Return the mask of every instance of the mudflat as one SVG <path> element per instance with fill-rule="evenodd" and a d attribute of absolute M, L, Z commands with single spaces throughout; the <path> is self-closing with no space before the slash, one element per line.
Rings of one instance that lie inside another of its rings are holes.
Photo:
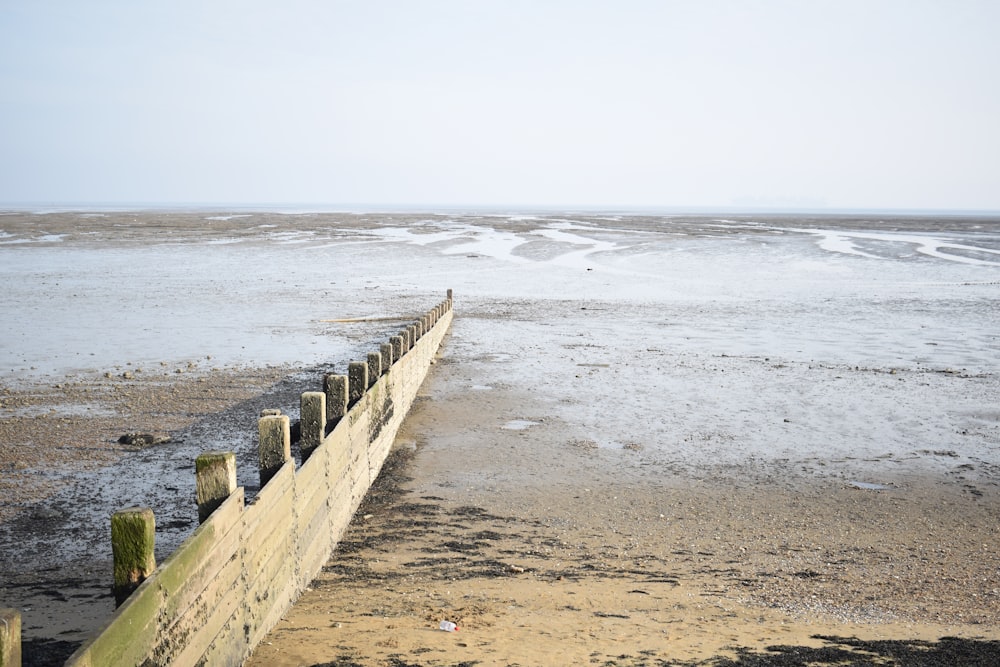
<path fill-rule="evenodd" d="M 341 368 L 405 319 L 455 288 L 454 325 L 396 445 L 396 453 L 324 572 L 250 659 L 253 665 L 816 664 L 996 664 L 1000 591 L 1000 341 L 1000 223 L 991 219 L 739 218 L 592 216 L 267 214 L 261 213 L 65 213 L 0 218 L 2 271 L 21 277 L 1 298 L 6 364 L 0 421 L 4 513 L 0 520 L 2 602 L 24 609 L 27 664 L 56 663 L 110 612 L 110 553 L 103 553 L 107 516 L 120 506 L 152 505 L 166 553 L 194 528 L 193 459 L 200 450 L 237 450 L 241 484 L 254 493 L 253 432 L 258 410 L 274 406 L 295 417 L 298 392 L 315 389 L 324 370 Z M 142 449 L 116 443 L 120 434 L 137 431 L 171 437 Z M 437 629 L 443 619 L 460 625 L 454 634 Z"/>

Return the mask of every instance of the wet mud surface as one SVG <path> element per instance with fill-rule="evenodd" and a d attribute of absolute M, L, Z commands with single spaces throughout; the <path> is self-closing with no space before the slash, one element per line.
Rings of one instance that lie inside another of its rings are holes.
<path fill-rule="evenodd" d="M 320 387 L 326 366 L 309 369 L 274 368 L 249 374 L 244 370 L 207 372 L 168 382 L 156 380 L 153 387 L 120 379 L 95 378 L 85 386 L 104 388 L 106 396 L 126 395 L 136 413 L 84 425 L 51 417 L 43 424 L 23 424 L 11 418 L 4 423 L 14 433 L 35 432 L 55 438 L 53 426 L 72 431 L 78 460 L 46 457 L 28 463 L 20 459 L 6 465 L 18 472 L 14 481 L 7 479 L 8 497 L 20 500 L 6 507 L 5 520 L 0 525 L 0 596 L 6 604 L 22 610 L 25 665 L 59 664 L 114 611 L 109 516 L 118 509 L 135 506 L 150 506 L 156 515 L 157 562 L 164 560 L 198 525 L 194 496 L 194 460 L 200 453 L 219 449 L 237 453 L 238 481 L 251 499 L 259 488 L 256 446 L 256 423 L 261 410 L 275 408 L 297 420 L 301 392 Z M 123 445 L 116 440 L 124 428 L 153 433 L 165 441 L 142 447 Z M 48 471 L 50 480 L 30 483 L 39 477 L 38 466 Z M 11 391 L 14 402 L 29 403 L 29 397 Z M 135 397 L 143 394 L 151 403 L 139 408 Z M 171 409 L 180 411 L 179 415 L 164 417 Z M 296 442 L 292 454 L 299 457 Z"/>

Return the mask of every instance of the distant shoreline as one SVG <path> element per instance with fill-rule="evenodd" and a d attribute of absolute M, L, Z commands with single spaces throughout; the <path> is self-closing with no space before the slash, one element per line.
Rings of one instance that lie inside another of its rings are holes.
<path fill-rule="evenodd" d="M 552 215 L 561 214 L 641 216 L 709 216 L 724 215 L 747 216 L 820 216 L 827 217 L 850 216 L 935 217 L 987 218 L 1000 216 L 1000 210 L 982 209 L 942 209 L 801 207 L 759 206 L 585 206 L 529 205 L 396 204 L 348 203 L 279 203 L 191 202 L 0 202 L 0 215 L 31 213 L 42 215 L 55 213 L 142 212 L 239 212 L 282 213 L 293 215 L 328 213 L 351 214 L 403 213 L 420 214 Z"/>

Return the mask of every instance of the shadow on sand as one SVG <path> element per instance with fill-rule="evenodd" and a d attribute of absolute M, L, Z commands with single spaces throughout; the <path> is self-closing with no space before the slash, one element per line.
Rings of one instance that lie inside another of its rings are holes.
<path fill-rule="evenodd" d="M 682 664 L 710 667 L 818 667 L 826 665 L 849 666 L 888 665 L 904 667 L 973 666 L 987 666 L 1000 665 L 1000 641 L 944 637 L 936 642 L 913 640 L 893 640 L 865 641 L 853 638 L 813 635 L 827 644 L 821 647 L 787 646 L 783 645 L 771 646 L 762 651 L 736 649 L 737 658 L 714 658 L 707 661 Z"/>
<path fill-rule="evenodd" d="M 990 640 L 944 637 L 936 642 L 913 640 L 895 640 L 865 641 L 853 638 L 813 635 L 827 644 L 821 647 L 775 645 L 762 650 L 735 648 L 736 657 L 717 657 L 696 661 L 675 661 L 643 656 L 622 655 L 617 658 L 599 663 L 601 667 L 822 667 L 827 666 L 848 667 L 957 667 L 994 667 L 1000 664 L 1000 640 Z M 317 664 L 311 667 L 364 667 L 362 663 L 347 655 L 338 660 Z M 399 656 L 391 657 L 390 667 L 432 667 L 418 662 L 412 662 Z M 449 664 L 433 661 L 433 667 L 470 667 L 480 664 L 476 661 Z"/>

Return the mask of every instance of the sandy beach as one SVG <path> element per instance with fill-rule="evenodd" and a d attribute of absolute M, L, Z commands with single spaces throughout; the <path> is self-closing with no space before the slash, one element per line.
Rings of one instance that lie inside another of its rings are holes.
<path fill-rule="evenodd" d="M 427 399 L 411 414 L 396 463 L 321 576 L 255 654 L 250 665 L 571 665 L 841 664 L 990 664 L 1000 656 L 996 483 L 971 485 L 955 452 L 885 452 L 872 458 L 818 457 L 809 462 L 752 460 L 741 463 L 699 465 L 679 455 L 671 464 L 656 464 L 641 439 L 613 451 L 583 439 L 521 388 L 502 385 L 505 365 L 466 358 L 453 340 L 427 386 Z M 832 381 L 830 370 L 804 367 L 773 374 L 804 385 Z M 951 469 L 939 476 L 896 472 L 926 461 Z M 713 359 L 716 372 L 745 373 L 741 360 Z M 853 478 L 883 482 L 883 489 L 859 488 Z M 442 619 L 461 627 L 454 635 L 436 629 Z M 694 449 L 713 449 L 713 438 L 698 436 Z M 780 412 L 771 414 L 773 432 L 785 423 Z M 632 471 L 626 482 L 614 471 L 622 464 Z M 869 384 L 871 372 L 857 371 L 859 385 Z M 469 383 L 485 381 L 492 389 L 472 391 Z M 456 338 L 464 327 L 456 320 Z"/>
<path fill-rule="evenodd" d="M 28 644 L 57 657 L 110 612 L 106 582 L 92 582 L 111 557 L 99 555 L 102 526 L 117 503 L 167 505 L 164 550 L 194 528 L 190 451 L 230 446 L 241 454 L 240 483 L 253 489 L 252 424 L 261 406 L 296 411 L 297 392 L 313 386 L 325 368 L 341 367 L 394 326 L 391 318 L 419 311 L 447 288 L 455 288 L 455 321 L 384 474 L 324 572 L 250 659 L 249 665 L 519 665 L 996 664 L 1000 659 L 1000 308 L 1000 221 L 983 219 L 715 218 L 472 215 L 194 214 L 102 214 L 104 218 L 67 213 L 1 216 L 3 270 L 32 276 L 2 297 L 5 372 L 0 420 L 2 480 L 0 603 L 23 607 Z M 81 490 L 143 458 L 149 482 L 89 496 Z M 94 555 L 58 559 L 45 554 L 67 524 Z M 141 430 L 171 436 L 172 443 L 135 451 L 114 442 L 120 433 Z M 9 549 L 30 536 L 39 562 L 30 568 Z M 184 275 L 188 291 L 163 290 Z M 437 629 L 443 619 L 461 626 L 454 634 Z M 75 619 L 53 633 L 52 618 Z M 55 308 L 32 306 L 51 296 Z"/>

